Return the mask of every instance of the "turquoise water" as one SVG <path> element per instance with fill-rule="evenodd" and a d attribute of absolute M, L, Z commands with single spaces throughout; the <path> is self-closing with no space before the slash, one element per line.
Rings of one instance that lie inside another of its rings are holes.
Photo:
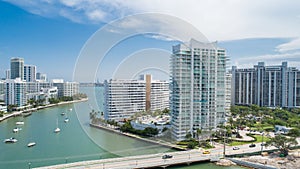
<path fill-rule="evenodd" d="M 105 131 L 89 127 L 89 111 L 93 109 L 101 111 L 103 104 L 102 94 L 103 88 L 82 88 L 83 92 L 87 93 L 91 99 L 87 102 L 72 104 L 40 110 L 27 117 L 17 117 L 6 120 L 0 123 L 0 169 L 23 169 L 31 167 L 35 167 L 79 161 L 133 155 L 155 153 L 170 151 L 170 149 L 154 145 Z M 190 166 L 182 166 L 178 168 L 192 169 L 199 168 L 214 168 L 219 169 L 216 165 L 204 163 Z M 20 127 L 23 129 L 18 133 L 13 133 L 12 131 L 17 121 L 23 121 L 26 123 Z M 5 138 L 15 137 L 19 141 L 14 144 L 6 144 L 2 142 Z M 64 116 L 60 116 L 61 112 L 65 112 L 71 121 L 64 123 Z M 61 129 L 61 133 L 54 133 L 57 119 L 59 128 Z M 32 141 L 37 142 L 36 146 L 28 148 L 27 144 Z M 96 92 L 97 98 L 92 98 Z M 237 169 L 240 167 L 227 168 L 230 169 Z"/>

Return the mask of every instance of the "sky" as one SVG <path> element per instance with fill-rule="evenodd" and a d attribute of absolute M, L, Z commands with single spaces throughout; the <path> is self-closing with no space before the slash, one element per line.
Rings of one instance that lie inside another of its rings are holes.
<path fill-rule="evenodd" d="M 220 47 L 225 48 L 230 59 L 229 66 L 234 65 L 241 67 L 251 67 L 258 62 L 263 61 L 268 65 L 279 64 L 284 61 L 288 61 L 290 66 L 300 68 L 300 1 L 294 0 L 283 1 L 279 0 L 212 0 L 208 1 L 200 0 L 141 0 L 137 1 L 131 0 L 6 0 L 0 2 L 0 77 L 5 77 L 5 70 L 9 68 L 10 57 L 23 57 L 26 64 L 32 64 L 37 66 L 38 72 L 46 73 L 50 79 L 57 78 L 62 78 L 72 81 L 78 65 L 86 59 L 80 58 L 94 37 L 101 33 L 106 26 L 118 23 L 120 28 L 140 31 L 155 27 L 155 34 L 140 34 L 132 35 L 113 45 L 103 58 L 96 61 L 97 71 L 84 73 L 93 75 L 94 79 L 102 81 L 113 77 L 124 78 L 135 77 L 137 73 L 153 70 L 166 74 L 168 61 L 173 45 L 179 44 L 178 40 L 163 35 L 170 31 L 172 35 L 188 34 L 190 30 L 182 31 L 186 27 L 192 27 L 197 29 L 211 42 L 217 41 Z M 148 14 L 157 13 L 170 16 L 189 24 L 167 25 L 168 18 L 152 19 L 127 19 L 135 14 Z M 110 42 L 109 38 L 99 38 L 99 44 L 105 44 Z M 86 70 L 90 67 L 93 63 L 87 63 Z"/>

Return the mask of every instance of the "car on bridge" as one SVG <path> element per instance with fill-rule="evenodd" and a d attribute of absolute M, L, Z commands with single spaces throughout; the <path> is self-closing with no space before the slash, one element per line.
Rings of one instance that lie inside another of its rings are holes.
<path fill-rule="evenodd" d="M 171 155 L 166 154 L 162 156 L 162 159 L 166 159 L 174 157 Z"/>
<path fill-rule="evenodd" d="M 206 150 L 202 152 L 204 153 L 202 154 L 210 154 L 210 151 Z"/>

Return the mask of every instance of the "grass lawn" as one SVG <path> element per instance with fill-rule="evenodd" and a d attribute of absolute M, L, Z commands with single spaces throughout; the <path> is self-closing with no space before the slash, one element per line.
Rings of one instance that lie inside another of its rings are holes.
<path fill-rule="evenodd" d="M 254 123 L 254 127 L 250 128 L 253 130 L 260 131 L 261 130 L 261 126 L 263 128 L 264 131 L 269 130 L 273 130 L 274 128 L 274 126 L 269 124 L 262 124 L 262 126 L 260 124 L 258 121 L 255 125 Z"/>
<path fill-rule="evenodd" d="M 260 135 L 254 135 L 254 137 L 258 140 L 254 142 L 255 141 L 251 142 L 242 142 L 234 141 L 229 144 L 231 146 L 236 146 L 248 144 L 253 143 L 261 143 L 262 141 L 262 136 Z M 263 141 L 265 142 L 270 140 L 270 138 L 265 136 L 264 135 Z"/>
<path fill-rule="evenodd" d="M 258 140 L 256 141 L 254 142 L 256 143 L 261 143 L 262 141 L 262 136 L 260 135 L 254 135 L 254 137 Z M 268 141 L 271 139 L 268 137 L 264 136 L 263 139 L 264 142 Z"/>
<path fill-rule="evenodd" d="M 241 145 L 250 144 L 250 142 L 242 142 L 234 141 L 232 142 L 228 145 L 233 146 L 237 146 Z"/>

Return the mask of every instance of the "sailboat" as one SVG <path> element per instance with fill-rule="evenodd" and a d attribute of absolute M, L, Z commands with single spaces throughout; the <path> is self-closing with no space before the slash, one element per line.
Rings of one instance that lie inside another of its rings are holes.
<path fill-rule="evenodd" d="M 58 118 L 57 120 L 57 128 L 53 131 L 56 133 L 60 132 L 60 128 L 58 126 Z"/>

